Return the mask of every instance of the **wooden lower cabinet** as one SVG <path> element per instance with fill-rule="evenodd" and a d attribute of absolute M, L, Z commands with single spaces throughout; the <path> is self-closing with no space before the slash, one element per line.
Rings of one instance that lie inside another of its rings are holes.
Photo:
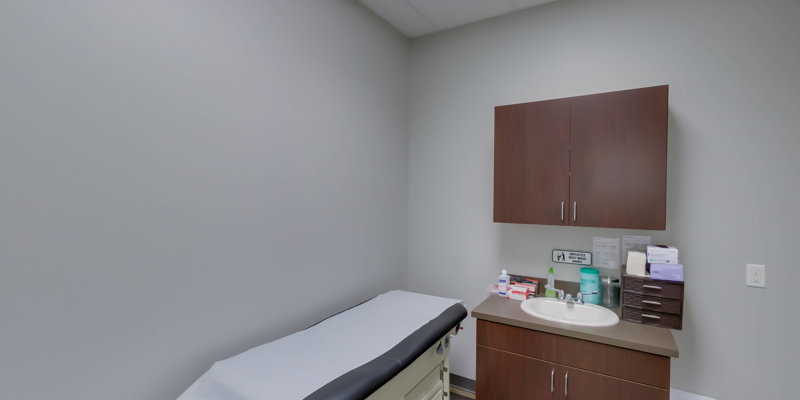
<path fill-rule="evenodd" d="M 478 345 L 477 354 L 478 375 L 476 381 L 476 395 L 478 399 L 492 400 L 515 399 L 551 399 L 556 390 L 558 377 L 555 370 L 555 365 L 538 360 L 488 348 Z M 553 393 L 550 386 L 551 377 L 553 381 Z"/>
<path fill-rule="evenodd" d="M 656 400 L 669 400 L 669 358 L 611 346 L 486 321 L 478 320 L 476 395 L 478 400 L 554 399 L 621 400 L 629 399 Z"/>
<path fill-rule="evenodd" d="M 560 367 L 556 372 L 563 375 L 565 392 L 559 392 L 559 398 L 566 399 L 618 400 L 623 399 L 662 400 L 669 400 L 669 391 L 662 389 L 616 378 L 568 367 Z"/>

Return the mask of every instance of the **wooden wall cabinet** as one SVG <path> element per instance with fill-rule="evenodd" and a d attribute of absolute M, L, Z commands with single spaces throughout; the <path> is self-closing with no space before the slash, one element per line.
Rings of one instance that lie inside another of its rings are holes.
<path fill-rule="evenodd" d="M 495 107 L 494 222 L 664 230 L 666 218 L 666 188 L 668 85 Z"/>
<path fill-rule="evenodd" d="M 624 399 L 669 400 L 670 358 L 663 356 L 526 329 L 479 319 L 477 327 L 477 351 L 476 396 L 478 400 L 505 399 L 562 399 L 613 400 Z"/>

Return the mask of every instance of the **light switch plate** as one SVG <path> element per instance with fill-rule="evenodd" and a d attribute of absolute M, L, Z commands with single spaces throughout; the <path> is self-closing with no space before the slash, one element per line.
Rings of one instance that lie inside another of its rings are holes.
<path fill-rule="evenodd" d="M 766 265 L 750 264 L 746 264 L 746 284 L 747 286 L 764 288 L 766 285 Z"/>

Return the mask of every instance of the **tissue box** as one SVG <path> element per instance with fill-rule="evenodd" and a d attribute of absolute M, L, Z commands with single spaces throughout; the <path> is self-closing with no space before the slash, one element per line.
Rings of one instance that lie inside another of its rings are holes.
<path fill-rule="evenodd" d="M 682 264 L 666 264 L 661 263 L 657 264 L 650 264 L 650 274 L 652 279 L 657 280 L 677 281 L 682 282 L 684 281 L 683 276 L 683 269 Z"/>
<path fill-rule="evenodd" d="M 626 273 L 633 275 L 641 276 L 645 276 L 646 272 L 646 254 L 642 252 L 630 250 L 628 253 L 626 268 Z"/>
<path fill-rule="evenodd" d="M 651 264 L 678 264 L 678 249 L 672 246 L 654 245 L 649 245 L 647 248 L 647 262 Z"/>

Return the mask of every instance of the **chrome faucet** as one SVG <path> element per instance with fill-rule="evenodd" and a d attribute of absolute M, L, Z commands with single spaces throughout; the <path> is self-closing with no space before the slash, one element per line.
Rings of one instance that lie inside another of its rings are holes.
<path fill-rule="evenodd" d="M 559 301 L 565 301 L 565 292 L 562 290 L 549 285 L 545 285 L 545 288 L 549 290 L 552 290 L 557 292 L 557 297 Z"/>
<path fill-rule="evenodd" d="M 564 301 L 568 304 L 584 304 L 583 295 L 591 295 L 598 294 L 598 291 L 586 292 L 578 292 L 574 298 L 571 294 L 566 294 L 563 290 L 553 287 L 549 285 L 545 285 L 545 289 L 556 291 L 557 293 L 557 299 L 560 301 Z"/>

